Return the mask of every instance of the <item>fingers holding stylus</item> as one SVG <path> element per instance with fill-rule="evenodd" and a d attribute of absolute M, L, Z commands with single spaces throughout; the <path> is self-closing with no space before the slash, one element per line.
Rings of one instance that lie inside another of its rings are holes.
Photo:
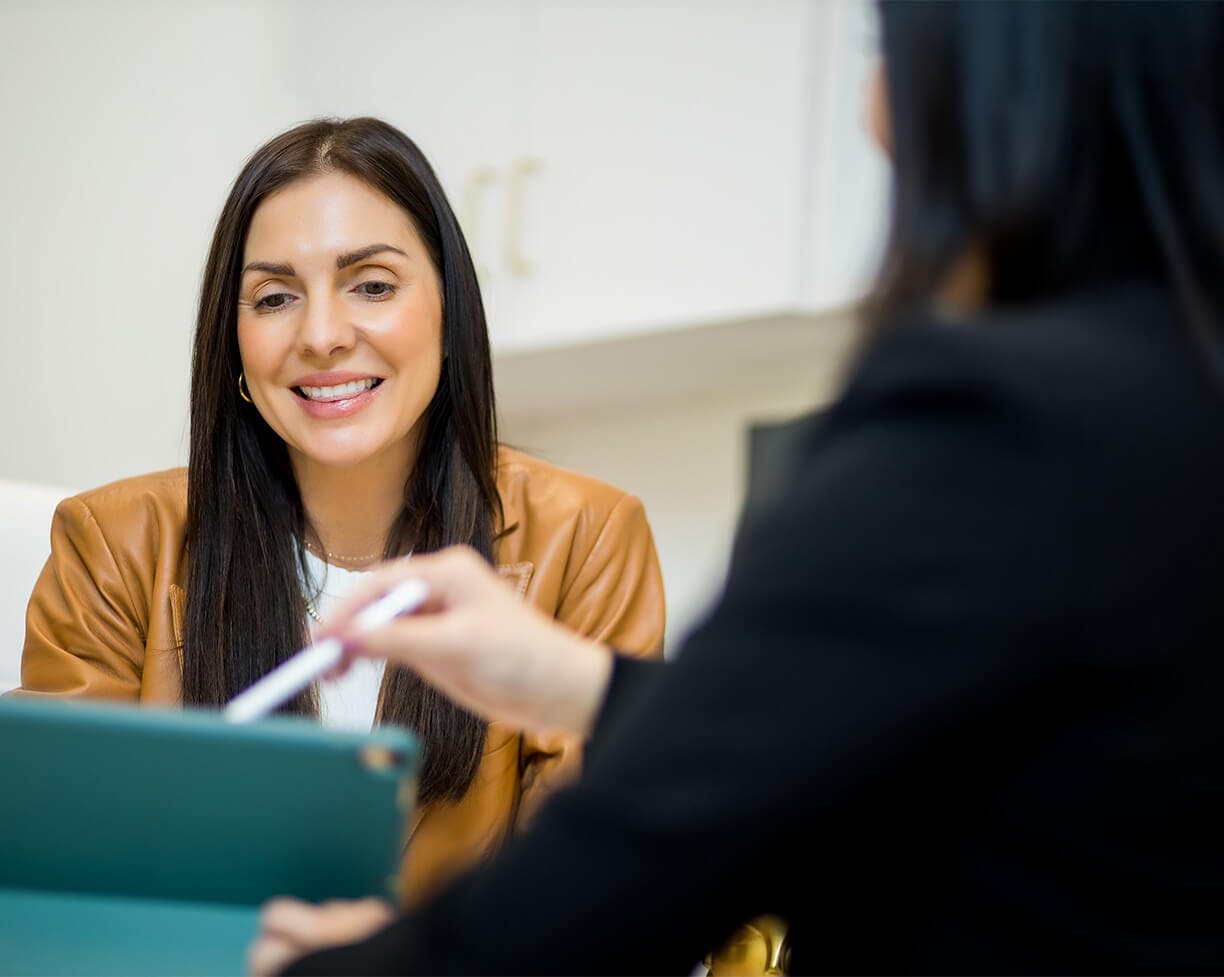
<path fill-rule="evenodd" d="M 362 628 L 362 612 L 378 599 L 409 581 L 419 581 L 425 587 L 425 597 L 415 609 L 415 620 L 428 625 L 412 629 L 423 634 L 434 631 L 433 625 L 443 625 L 438 631 L 439 638 L 458 630 L 470 619 L 515 601 L 493 569 L 471 548 L 455 546 L 433 554 L 400 559 L 383 565 L 338 603 L 318 632 L 319 639 L 334 637 L 341 640 L 349 654 L 399 659 L 426 649 L 389 647 L 379 640 L 385 628 Z"/>
<path fill-rule="evenodd" d="M 528 728 L 588 731 L 612 670 L 610 650 L 576 635 L 524 602 L 474 550 L 457 546 L 441 552 L 395 561 L 376 571 L 337 608 L 320 632 L 320 637 L 337 637 L 344 643 L 346 655 L 379 658 L 412 668 L 457 702 L 491 719 L 502 719 Z M 411 578 L 423 582 L 429 593 L 417 611 L 370 630 L 359 627 L 362 608 Z"/>

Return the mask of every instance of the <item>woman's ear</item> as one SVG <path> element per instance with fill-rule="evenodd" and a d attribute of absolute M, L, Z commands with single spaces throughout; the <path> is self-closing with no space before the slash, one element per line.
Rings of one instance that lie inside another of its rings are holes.
<path fill-rule="evenodd" d="M 888 101 L 886 69 L 882 57 L 876 63 L 867 80 L 864 103 L 864 122 L 867 132 L 883 152 L 891 158 L 893 148 L 891 114 Z"/>

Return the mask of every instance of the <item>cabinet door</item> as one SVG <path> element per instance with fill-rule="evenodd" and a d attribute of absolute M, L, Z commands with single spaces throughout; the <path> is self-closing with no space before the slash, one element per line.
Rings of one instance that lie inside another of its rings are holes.
<path fill-rule="evenodd" d="M 420 146 L 436 171 L 465 232 L 478 267 L 491 322 L 497 318 L 508 277 L 497 268 L 504 208 L 504 163 L 520 143 L 525 93 L 522 51 L 530 19 L 521 0 L 312 0 L 303 4 L 292 28 L 298 38 L 293 86 L 302 101 L 305 115 L 378 116 L 401 129 Z"/>
<path fill-rule="evenodd" d="M 795 305 L 799 288 L 800 196 L 803 183 L 811 5 L 795 0 L 529 0 L 525 55 L 527 121 L 516 159 L 527 163 L 516 190 L 523 196 L 521 225 L 511 228 L 513 248 L 526 263 L 510 319 L 498 325 L 502 348 L 539 346 L 757 314 Z"/>

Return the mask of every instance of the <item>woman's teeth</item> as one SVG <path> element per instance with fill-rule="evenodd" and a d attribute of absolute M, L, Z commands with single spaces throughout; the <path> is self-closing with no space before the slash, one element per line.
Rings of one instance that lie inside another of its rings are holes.
<path fill-rule="evenodd" d="M 311 400 L 329 400 L 342 399 L 354 396 L 370 389 L 378 382 L 374 377 L 339 385 L 318 387 L 308 386 L 301 386 L 297 388 L 305 398 Z"/>

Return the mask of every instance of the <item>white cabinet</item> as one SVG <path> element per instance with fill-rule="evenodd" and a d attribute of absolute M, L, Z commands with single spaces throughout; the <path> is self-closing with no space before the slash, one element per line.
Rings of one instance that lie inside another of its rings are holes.
<path fill-rule="evenodd" d="M 459 211 L 465 177 L 481 166 L 495 165 L 511 151 L 519 129 L 518 108 L 523 99 L 522 48 L 528 20 L 521 0 L 301 0 L 297 15 L 286 23 L 295 71 L 287 81 L 299 101 L 304 117 L 373 115 L 386 119 L 416 140 L 434 165 Z"/>
<path fill-rule="evenodd" d="M 405 130 L 431 158 L 463 224 L 479 268 L 495 351 L 502 358 L 716 324 L 755 323 L 827 312 L 861 291 L 878 239 L 883 213 L 883 167 L 860 130 L 863 79 L 872 56 L 868 0 L 414 0 L 311 0 L 294 27 L 298 75 L 293 81 L 306 114 L 378 114 Z"/>
<path fill-rule="evenodd" d="M 509 321 L 495 324 L 502 347 L 539 347 L 775 311 L 796 293 L 797 252 L 802 216 L 797 205 L 802 179 L 809 5 L 799 0 L 756 2 L 655 2 L 651 0 L 536 0 L 524 64 L 529 77 L 521 156 L 539 162 L 531 183 L 522 238 L 535 270 L 520 282 Z"/>
<path fill-rule="evenodd" d="M 507 168 L 520 146 L 526 84 L 523 57 L 530 21 L 527 1 L 517 0 L 305 0 L 291 25 L 296 71 L 290 82 L 301 104 L 303 117 L 373 115 L 398 127 L 418 144 L 434 167 L 465 232 L 477 266 L 491 323 L 501 315 L 517 283 L 502 272 L 500 256 L 505 235 Z"/>

